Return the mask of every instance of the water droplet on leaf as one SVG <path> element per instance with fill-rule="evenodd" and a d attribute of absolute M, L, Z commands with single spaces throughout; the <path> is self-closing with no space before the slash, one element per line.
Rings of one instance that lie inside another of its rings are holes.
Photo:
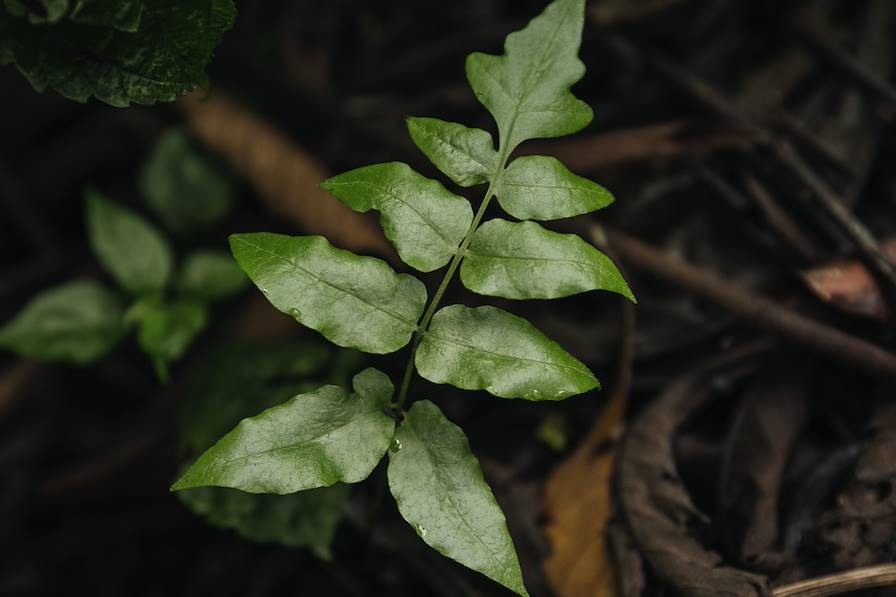
<path fill-rule="evenodd" d="M 415 530 L 420 537 L 425 537 L 427 532 L 427 531 L 422 525 L 418 524 L 414 526 Z"/>
<path fill-rule="evenodd" d="M 401 450 L 402 446 L 400 440 L 396 438 L 395 440 L 394 438 L 390 447 L 390 452 L 395 453 L 399 452 Z"/>
<path fill-rule="evenodd" d="M 288 312 L 290 316 L 297 320 L 301 317 L 301 312 L 296 308 L 291 308 Z"/>

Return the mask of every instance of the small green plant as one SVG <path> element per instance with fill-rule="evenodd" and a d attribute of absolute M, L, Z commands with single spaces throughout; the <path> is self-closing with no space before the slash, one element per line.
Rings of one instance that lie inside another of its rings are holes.
<path fill-rule="evenodd" d="M 160 379 L 167 380 L 169 364 L 181 357 L 206 324 L 209 303 L 237 292 L 248 284 L 247 278 L 230 256 L 221 251 L 199 250 L 188 255 L 176 272 L 173 251 L 165 237 L 156 227 L 136 213 L 108 199 L 94 189 L 86 191 L 86 222 L 90 244 L 98 260 L 124 293 L 116 292 L 94 281 L 79 280 L 40 293 L 29 302 L 17 317 L 0 330 L 0 349 L 8 349 L 26 357 L 84 365 L 95 362 L 121 341 L 131 327 L 136 327 L 138 344 L 151 359 Z M 229 183 L 205 157 L 170 141 L 183 137 L 183 133 L 175 130 L 165 134 L 144 169 L 144 181 L 151 172 L 155 183 L 146 197 L 149 204 L 166 221 L 175 219 L 169 195 L 183 195 L 198 183 L 186 184 L 178 168 L 185 163 L 190 165 L 194 176 L 219 192 L 214 197 L 219 201 L 230 201 Z M 209 200 L 212 211 L 201 219 L 204 223 L 221 215 L 220 207 Z M 122 293 L 130 298 L 130 306 L 123 300 Z M 202 195 L 190 196 L 198 201 Z"/>
<path fill-rule="evenodd" d="M 473 90 L 497 122 L 500 141 L 497 151 L 488 132 L 430 118 L 410 118 L 407 125 L 414 142 L 443 173 L 460 186 L 488 185 L 475 215 L 468 201 L 400 163 L 373 164 L 329 179 L 322 186 L 356 211 L 379 210 L 383 229 L 404 262 L 423 273 L 448 268 L 430 301 L 424 284 L 412 275 L 397 273 L 383 261 L 335 248 L 323 237 L 294 237 L 265 233 L 232 235 L 231 248 L 238 263 L 274 306 L 338 345 L 376 354 L 392 353 L 410 344 L 409 359 L 397 391 L 387 375 L 371 367 L 354 376 L 352 391 L 331 384 L 298 396 L 240 423 L 197 459 L 173 486 L 174 490 L 220 485 L 253 493 L 285 494 L 365 480 L 388 451 L 388 483 L 402 516 L 431 547 L 522 595 L 527 594 L 505 519 L 462 432 L 429 400 L 417 400 L 405 411 L 414 371 L 429 381 L 508 398 L 557 400 L 592 390 L 599 385 L 592 371 L 525 320 L 497 307 L 439 306 L 456 271 L 467 289 L 479 294 L 512 299 L 550 299 L 598 289 L 612 291 L 635 300 L 612 261 L 577 236 L 550 232 L 531 220 L 563 219 L 601 209 L 614 201 L 609 191 L 570 172 L 556 159 L 539 155 L 508 160 L 524 140 L 572 134 L 588 125 L 593 111 L 569 91 L 586 70 L 577 56 L 584 19 L 584 0 L 556 0 L 524 29 L 508 36 L 503 57 L 476 53 L 467 58 L 466 73 Z M 500 219 L 481 222 L 493 197 L 519 223 Z"/>
<path fill-rule="evenodd" d="M 206 80 L 204 70 L 224 32 L 232 27 L 237 11 L 232 0 L 55 0 L 0 0 L 0 65 L 14 63 L 38 92 L 51 88 L 67 98 L 84 102 L 92 96 L 108 104 L 120 107 L 169 101 L 193 89 Z"/>

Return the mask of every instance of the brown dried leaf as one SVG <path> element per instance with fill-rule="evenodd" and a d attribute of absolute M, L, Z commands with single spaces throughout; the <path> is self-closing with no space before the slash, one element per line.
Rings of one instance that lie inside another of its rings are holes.
<path fill-rule="evenodd" d="M 870 317 L 886 322 L 890 316 L 886 302 L 876 281 L 863 262 L 839 260 L 801 273 L 810 290 L 822 300 L 836 306 L 849 313 Z M 882 244 L 883 253 L 896 264 L 896 239 L 889 239 Z"/>
<path fill-rule="evenodd" d="M 612 561 L 608 554 L 606 531 L 612 512 L 611 480 L 613 475 L 617 441 L 620 435 L 631 379 L 631 364 L 633 349 L 633 314 L 630 304 L 624 306 L 625 322 L 620 379 L 609 402 L 578 449 L 552 473 L 545 486 L 544 509 L 549 521 L 545 529 L 552 551 L 543 563 L 550 586 L 559 597 L 610 597 L 616 593 L 616 576 Z"/>
<path fill-rule="evenodd" d="M 395 253 L 373 220 L 348 208 L 318 186 L 328 175 L 322 164 L 269 123 L 219 92 L 207 97 L 201 91 L 181 98 L 178 102 L 193 133 L 210 149 L 220 155 L 257 190 L 261 198 L 272 212 L 298 225 L 307 233 L 326 236 L 338 247 L 361 253 L 373 253 L 391 258 Z"/>

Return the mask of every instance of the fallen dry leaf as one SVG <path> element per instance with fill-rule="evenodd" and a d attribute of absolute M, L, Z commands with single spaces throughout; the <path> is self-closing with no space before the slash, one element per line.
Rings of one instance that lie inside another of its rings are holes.
<path fill-rule="evenodd" d="M 326 236 L 338 247 L 361 253 L 371 253 L 391 257 L 395 253 L 373 220 L 350 209 L 319 187 L 319 183 L 329 175 L 323 165 L 272 125 L 236 102 L 217 92 L 207 97 L 200 91 L 181 98 L 178 102 L 193 133 L 211 150 L 225 159 L 233 169 L 251 183 L 272 212 L 298 225 L 307 233 Z"/>
<path fill-rule="evenodd" d="M 865 265 L 859 261 L 838 260 L 802 273 L 803 278 L 810 290 L 822 300 L 832 304 L 849 313 L 873 318 L 883 321 L 889 320 L 890 314 L 878 284 Z M 896 239 L 890 239 L 882 244 L 883 253 L 896 264 Z"/>
<path fill-rule="evenodd" d="M 613 476 L 616 444 L 620 434 L 630 386 L 633 348 L 633 311 L 631 305 L 625 303 L 625 326 L 619 379 L 610 402 L 598 418 L 588 435 L 574 453 L 553 472 L 545 487 L 544 508 L 548 521 L 545 529 L 552 551 L 544 562 L 545 573 L 552 588 L 559 597 L 609 597 L 615 594 L 616 576 L 607 546 L 606 529 L 612 514 L 612 499 L 611 480 Z"/>

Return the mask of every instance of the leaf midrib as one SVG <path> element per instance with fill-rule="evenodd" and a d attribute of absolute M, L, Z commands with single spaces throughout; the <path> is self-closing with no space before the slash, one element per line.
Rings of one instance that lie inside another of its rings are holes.
<path fill-rule="evenodd" d="M 302 267 L 291 259 L 260 246 L 249 242 L 237 235 L 236 239 L 255 249 L 269 254 L 279 259 L 317 281 L 322 283 L 379 311 L 405 324 L 413 330 L 416 326 L 416 322 L 407 320 L 389 310 L 368 301 L 360 296 L 350 292 L 339 286 L 323 279 L 314 273 Z"/>

